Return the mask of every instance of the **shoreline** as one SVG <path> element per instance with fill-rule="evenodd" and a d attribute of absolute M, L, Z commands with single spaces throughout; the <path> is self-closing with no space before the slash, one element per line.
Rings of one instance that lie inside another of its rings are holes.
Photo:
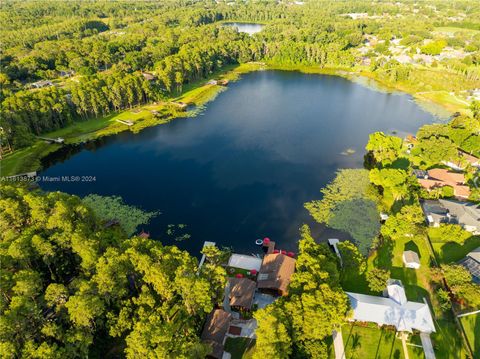
<path fill-rule="evenodd" d="M 206 84 L 210 79 L 223 79 L 233 82 L 238 81 L 243 74 L 256 71 L 295 71 L 307 74 L 313 74 L 339 76 L 374 90 L 392 93 L 398 92 L 404 94 L 410 95 L 417 104 L 426 111 L 440 118 L 446 118 L 456 111 L 463 111 L 458 107 L 453 107 L 446 102 L 434 101 L 423 93 L 419 93 L 400 85 L 396 86 L 379 80 L 370 72 L 357 69 L 339 67 L 333 68 L 314 66 L 283 66 L 270 63 L 254 62 L 237 65 L 230 65 L 207 78 L 184 86 L 182 93 L 175 97 L 171 97 L 164 101 L 160 101 L 109 114 L 103 117 L 95 118 L 83 121 L 77 121 L 66 127 L 43 135 L 50 138 L 63 137 L 66 145 L 79 145 L 105 137 L 114 135 L 126 131 L 137 133 L 146 128 L 168 123 L 178 118 L 195 117 L 204 107 L 207 103 L 214 100 L 219 93 L 226 90 L 225 86 Z M 56 144 L 49 144 L 39 139 L 29 147 L 23 148 L 5 156 L 0 162 L 0 176 L 10 176 L 22 173 L 42 170 L 42 160 L 46 157 L 59 150 L 63 146 Z M 194 106 L 194 110 L 181 110 L 178 103 L 184 103 L 190 106 Z M 120 123 L 119 120 L 133 122 L 131 126 Z"/>

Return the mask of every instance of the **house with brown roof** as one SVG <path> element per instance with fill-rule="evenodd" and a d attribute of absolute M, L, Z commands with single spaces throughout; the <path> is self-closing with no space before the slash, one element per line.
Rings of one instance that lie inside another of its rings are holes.
<path fill-rule="evenodd" d="M 465 184 L 466 182 L 465 177 L 463 173 L 458 173 L 446 170 L 446 169 L 435 168 L 428 171 L 428 178 L 419 178 L 418 180 L 421 186 L 427 190 L 427 191 L 431 191 L 433 189 L 442 187 L 447 186 L 452 186 L 455 197 L 467 199 L 470 195 L 470 188 Z"/>
<path fill-rule="evenodd" d="M 262 291 L 273 293 L 280 295 L 286 295 L 288 292 L 288 288 L 291 278 L 295 270 L 295 259 L 281 253 L 272 253 L 264 256 L 261 268 L 257 278 L 257 288 Z"/>
<path fill-rule="evenodd" d="M 252 306 L 256 287 L 256 283 L 248 278 L 229 278 L 230 290 L 229 298 L 231 307 L 238 309 L 250 310 Z"/>
<path fill-rule="evenodd" d="M 223 355 L 224 351 L 224 346 L 225 336 L 228 331 L 230 324 L 231 318 L 231 314 L 221 309 L 214 309 L 209 315 L 203 329 L 201 336 L 201 340 L 211 346 L 212 352 L 206 357 L 212 358 L 221 359 Z"/>

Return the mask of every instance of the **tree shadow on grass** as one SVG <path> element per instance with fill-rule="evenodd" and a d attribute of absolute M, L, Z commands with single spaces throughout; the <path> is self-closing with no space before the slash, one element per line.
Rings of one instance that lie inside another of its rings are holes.
<path fill-rule="evenodd" d="M 395 244 L 391 239 L 384 238 L 382 243 L 377 250 L 377 254 L 373 262 L 375 267 L 388 269 L 392 267 L 393 255 Z"/>
<path fill-rule="evenodd" d="M 460 260 L 466 256 L 470 252 L 479 246 L 480 246 L 480 236 L 471 237 L 464 242 L 463 245 L 455 242 L 448 242 L 444 244 L 441 248 L 441 262 L 446 263 L 456 262 Z"/>
<path fill-rule="evenodd" d="M 471 343 L 472 349 L 475 352 L 473 353 L 475 358 L 480 358 L 480 315 L 478 314 L 477 313 L 473 331 L 475 334 L 474 339 L 474 343 Z"/>
<path fill-rule="evenodd" d="M 404 246 L 404 251 L 412 251 L 417 253 L 420 259 L 421 257 L 421 253 L 416 243 L 413 240 L 409 240 L 411 241 L 406 242 Z"/>

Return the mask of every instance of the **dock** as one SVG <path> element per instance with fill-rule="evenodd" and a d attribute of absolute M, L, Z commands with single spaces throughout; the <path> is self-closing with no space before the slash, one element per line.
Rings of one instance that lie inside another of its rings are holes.
<path fill-rule="evenodd" d="M 274 241 L 270 241 L 266 244 L 263 244 L 264 249 L 266 250 L 266 254 L 272 254 L 274 252 L 275 248 L 275 243 Z"/>
<path fill-rule="evenodd" d="M 54 138 L 49 138 L 41 137 L 37 137 L 40 139 L 51 143 L 55 143 L 62 144 L 64 143 L 64 139 L 60 137 Z"/>
<path fill-rule="evenodd" d="M 197 276 L 200 272 L 200 270 L 204 263 L 206 259 L 206 258 L 205 254 L 203 254 L 198 267 Z M 215 246 L 216 244 L 215 242 L 205 241 L 203 245 L 202 249 L 206 247 L 207 246 Z"/>
<path fill-rule="evenodd" d="M 132 126 L 134 124 L 133 122 L 128 120 L 124 120 L 116 119 L 117 122 L 124 124 L 128 126 Z"/>
<path fill-rule="evenodd" d="M 343 263 L 341 255 L 338 249 L 337 245 L 340 241 L 338 239 L 334 238 L 331 238 L 327 240 L 330 246 L 331 245 L 334 249 L 335 253 L 339 259 L 341 267 L 343 267 Z"/>

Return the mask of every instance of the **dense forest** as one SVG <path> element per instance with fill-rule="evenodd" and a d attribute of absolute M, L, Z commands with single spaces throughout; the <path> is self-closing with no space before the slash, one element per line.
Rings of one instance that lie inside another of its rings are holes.
<path fill-rule="evenodd" d="M 24 187 L 1 185 L 0 190 L 0 230 L 1 234 L 0 255 L 2 266 L 0 274 L 0 333 L 0 357 L 5 358 L 34 358 L 117 357 L 119 353 L 129 358 L 149 357 L 168 358 L 203 358 L 209 349 L 201 343 L 198 334 L 205 316 L 222 293 L 226 274 L 224 269 L 210 262 L 203 266 L 201 272 L 197 273 L 197 259 L 173 246 L 163 246 L 159 241 L 135 236 L 130 238 L 121 226 L 111 225 L 95 213 L 92 199 L 83 200 L 63 193 L 44 193 Z M 118 205 L 110 208 L 116 214 L 126 210 L 132 218 L 132 208 Z"/>
<path fill-rule="evenodd" d="M 111 112 L 166 98 L 182 90 L 183 86 L 207 77 L 227 65 L 258 61 L 281 66 L 314 66 L 349 70 L 362 69 L 381 81 L 392 83 L 404 82 L 421 90 L 465 91 L 480 87 L 480 35 L 475 32 L 455 32 L 453 36 L 433 31 L 437 27 L 453 26 L 473 31 L 480 28 L 478 20 L 479 4 L 470 1 L 438 2 L 432 5 L 409 2 L 396 3 L 340 2 L 319 1 L 302 3 L 179 1 L 131 3 L 70 2 L 66 3 L 7 1 L 0 11 L 2 44 L 0 81 L 2 106 L 1 111 L 2 144 L 18 148 L 30 145 L 39 134 L 61 128 L 72 122 L 105 115 Z M 461 57 L 444 56 L 426 64 L 427 58 L 421 58 L 417 64 L 406 63 L 394 53 L 394 45 L 402 46 L 409 54 L 438 55 L 445 48 L 461 51 Z M 221 25 L 228 20 L 253 21 L 265 24 L 264 30 L 252 37 Z M 442 79 L 432 84 L 431 74 L 424 72 L 424 66 L 442 68 Z M 359 19 L 348 14 L 363 14 Z"/>

